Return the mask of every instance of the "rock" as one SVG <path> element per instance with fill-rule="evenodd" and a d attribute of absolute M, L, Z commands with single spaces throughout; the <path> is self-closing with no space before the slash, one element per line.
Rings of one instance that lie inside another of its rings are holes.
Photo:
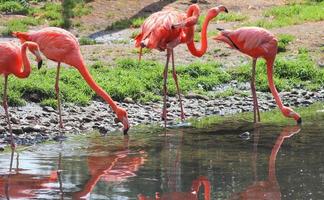
<path fill-rule="evenodd" d="M 0 134 L 2 134 L 6 132 L 6 129 L 4 127 L 0 127 Z"/>
<path fill-rule="evenodd" d="M 184 96 L 188 99 L 202 99 L 207 101 L 210 99 L 208 97 L 203 95 L 192 93 L 191 92 L 186 95 Z"/>
<path fill-rule="evenodd" d="M 24 133 L 23 129 L 19 127 L 12 127 L 12 130 L 13 134 L 20 135 Z"/>
<path fill-rule="evenodd" d="M 27 118 L 25 119 L 30 120 L 34 120 L 35 118 L 35 116 L 29 115 L 25 117 Z"/>
<path fill-rule="evenodd" d="M 55 112 L 55 111 L 52 107 L 48 106 L 44 106 L 43 109 L 44 111 L 49 112 Z"/>
<path fill-rule="evenodd" d="M 127 97 L 125 98 L 124 98 L 123 102 L 125 103 L 129 103 L 134 104 L 135 102 L 132 98 L 128 97 Z"/>
<path fill-rule="evenodd" d="M 11 117 L 10 120 L 13 124 L 19 124 L 20 122 L 20 120 L 19 119 L 15 117 Z"/>

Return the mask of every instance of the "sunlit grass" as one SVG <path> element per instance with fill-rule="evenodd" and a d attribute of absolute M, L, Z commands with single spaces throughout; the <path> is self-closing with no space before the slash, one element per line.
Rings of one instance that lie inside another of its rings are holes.
<path fill-rule="evenodd" d="M 108 92 L 114 100 L 121 101 L 126 97 L 130 97 L 138 102 L 159 101 L 162 95 L 163 67 L 163 63 L 142 60 L 139 64 L 138 59 L 127 59 L 123 58 L 118 60 L 116 64 L 109 66 L 101 62 L 97 62 L 89 68 L 92 76 L 103 89 Z M 205 94 L 216 86 L 234 80 L 241 82 L 249 82 L 251 74 L 251 65 L 249 64 L 238 67 L 234 69 L 226 70 L 222 68 L 220 63 L 212 62 L 195 62 L 189 65 L 181 65 L 177 66 L 177 72 L 182 93 L 194 92 L 200 94 Z M 297 86 L 314 90 L 321 88 L 324 84 L 324 69 L 321 69 L 313 62 L 305 49 L 301 49 L 299 54 L 294 58 L 287 58 L 279 55 L 275 63 L 275 73 L 274 77 L 276 86 L 279 91 L 288 91 Z M 26 79 L 21 80 L 10 76 L 9 81 L 9 101 L 11 105 L 19 105 L 23 104 L 30 94 L 37 94 L 42 99 L 38 100 L 45 105 L 54 105 L 55 93 L 54 88 L 56 68 L 38 70 L 33 69 L 32 74 Z M 62 101 L 75 103 L 81 105 L 86 105 L 93 99 L 97 97 L 96 95 L 83 79 L 76 69 L 70 68 L 62 68 L 60 80 Z M 260 60 L 257 65 L 256 85 L 258 91 L 269 91 L 266 71 L 265 62 Z M 171 68 L 169 72 L 168 91 L 169 95 L 174 96 L 176 92 L 175 84 L 172 78 Z M 234 90 L 227 90 L 219 96 L 230 96 L 237 92 Z M 2 91 L 3 84 L 0 84 L 0 91 Z"/>
<path fill-rule="evenodd" d="M 319 21 L 324 20 L 324 1 L 319 2 L 310 2 L 299 4 L 291 4 L 280 6 L 273 7 L 265 11 L 264 18 L 252 22 L 247 24 L 266 28 L 275 28 L 287 26 L 292 25 L 300 24 L 311 21 Z"/>
<path fill-rule="evenodd" d="M 253 112 L 243 112 L 245 113 L 240 113 L 232 115 L 220 116 L 212 116 L 206 117 L 199 119 L 193 119 L 189 120 L 193 126 L 193 127 L 198 128 L 202 128 L 213 127 L 218 124 L 223 124 L 227 122 L 233 123 L 242 122 L 253 122 Z M 294 110 L 299 113 L 302 117 L 303 123 L 307 123 L 311 121 L 324 121 L 324 112 L 316 112 L 324 109 L 324 103 L 316 103 L 307 107 L 303 107 L 295 108 Z M 266 125 L 266 124 L 287 125 L 292 125 L 296 124 L 295 120 L 288 118 L 284 117 L 281 112 L 277 107 L 276 109 L 269 111 L 265 112 L 261 112 L 261 124 Z"/>

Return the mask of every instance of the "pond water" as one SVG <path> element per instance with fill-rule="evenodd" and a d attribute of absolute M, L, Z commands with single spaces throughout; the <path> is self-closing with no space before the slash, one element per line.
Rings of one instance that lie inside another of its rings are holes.
<path fill-rule="evenodd" d="M 0 199 L 147 199 L 205 199 L 324 199 L 324 122 L 302 124 L 302 126 L 261 126 L 255 129 L 250 123 L 242 124 L 230 123 L 202 129 L 182 128 L 166 129 L 146 127 L 133 130 L 128 138 L 117 133 L 105 136 L 97 134 L 73 138 L 61 143 L 45 144 L 30 148 L 18 154 L 14 153 L 12 170 L 9 174 L 10 154 L 0 154 Z"/>

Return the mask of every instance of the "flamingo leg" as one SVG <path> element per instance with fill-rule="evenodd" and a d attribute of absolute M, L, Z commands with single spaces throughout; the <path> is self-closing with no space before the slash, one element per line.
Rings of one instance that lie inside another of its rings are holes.
<path fill-rule="evenodd" d="M 60 62 L 58 62 L 57 71 L 56 77 L 55 88 L 57 101 L 58 105 L 59 119 L 59 127 L 62 128 L 63 128 L 63 124 L 61 110 L 61 104 L 60 100 L 59 87 L 59 80 L 60 66 Z"/>
<path fill-rule="evenodd" d="M 141 62 L 142 54 L 142 48 L 144 47 L 140 47 L 139 54 L 139 62 Z"/>
<path fill-rule="evenodd" d="M 180 104 L 181 112 L 181 120 L 183 121 L 185 118 L 183 107 L 182 101 L 181 97 L 180 92 L 178 81 L 178 80 L 175 67 L 174 62 L 174 52 L 172 48 L 171 53 L 172 68 L 173 78 L 175 82 L 178 95 Z"/>
<path fill-rule="evenodd" d="M 7 121 L 9 129 L 11 144 L 11 148 L 13 152 L 15 148 L 16 147 L 15 144 L 13 135 L 12 130 L 12 126 L 11 126 L 9 114 L 8 109 L 8 99 L 7 95 L 8 81 L 8 75 L 5 75 L 4 78 L 4 85 L 3 102 L 3 107 L 5 111 Z"/>
<path fill-rule="evenodd" d="M 166 63 L 163 74 L 163 91 L 164 95 L 163 102 L 162 119 L 163 120 L 164 120 L 165 127 L 166 127 L 167 119 L 167 110 L 166 105 L 167 89 L 167 84 L 168 68 L 170 58 L 170 54 L 171 54 L 169 49 L 167 49 L 167 58 Z"/>
<path fill-rule="evenodd" d="M 259 122 L 260 122 L 260 115 L 259 110 L 257 97 L 256 92 L 255 82 L 256 66 L 257 59 L 253 59 L 252 70 L 251 86 L 253 101 L 254 120 L 254 123 Z M 258 116 L 258 120 L 257 118 Z"/>

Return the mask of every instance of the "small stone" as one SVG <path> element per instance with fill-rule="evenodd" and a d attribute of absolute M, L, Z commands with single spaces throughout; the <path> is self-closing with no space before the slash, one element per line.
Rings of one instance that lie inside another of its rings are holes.
<path fill-rule="evenodd" d="M 25 117 L 27 118 L 25 119 L 30 120 L 34 120 L 35 118 L 35 116 L 29 115 Z"/>
<path fill-rule="evenodd" d="M 48 106 L 44 106 L 43 109 L 44 111 L 49 112 L 55 112 L 55 111 L 52 107 Z"/>
<path fill-rule="evenodd" d="M 12 130 L 13 134 L 20 135 L 24 133 L 23 129 L 19 127 L 12 127 Z"/>
<path fill-rule="evenodd" d="M 243 133 L 242 133 L 238 136 L 241 138 L 245 140 L 249 140 L 250 138 L 250 133 L 249 132 L 245 132 Z"/>
<path fill-rule="evenodd" d="M 134 104 L 135 103 L 133 99 L 129 97 L 125 97 L 127 98 L 124 98 L 123 102 L 125 103 L 129 103 Z"/>
<path fill-rule="evenodd" d="M 19 124 L 20 122 L 20 120 L 19 119 L 15 117 L 11 117 L 10 120 L 13 124 Z"/>
<path fill-rule="evenodd" d="M 202 99 L 207 101 L 210 99 L 206 96 L 202 95 L 190 92 L 186 95 L 184 96 L 188 99 Z"/>
<path fill-rule="evenodd" d="M 6 131 L 4 127 L 0 127 L 0 134 L 6 133 L 4 132 Z"/>

